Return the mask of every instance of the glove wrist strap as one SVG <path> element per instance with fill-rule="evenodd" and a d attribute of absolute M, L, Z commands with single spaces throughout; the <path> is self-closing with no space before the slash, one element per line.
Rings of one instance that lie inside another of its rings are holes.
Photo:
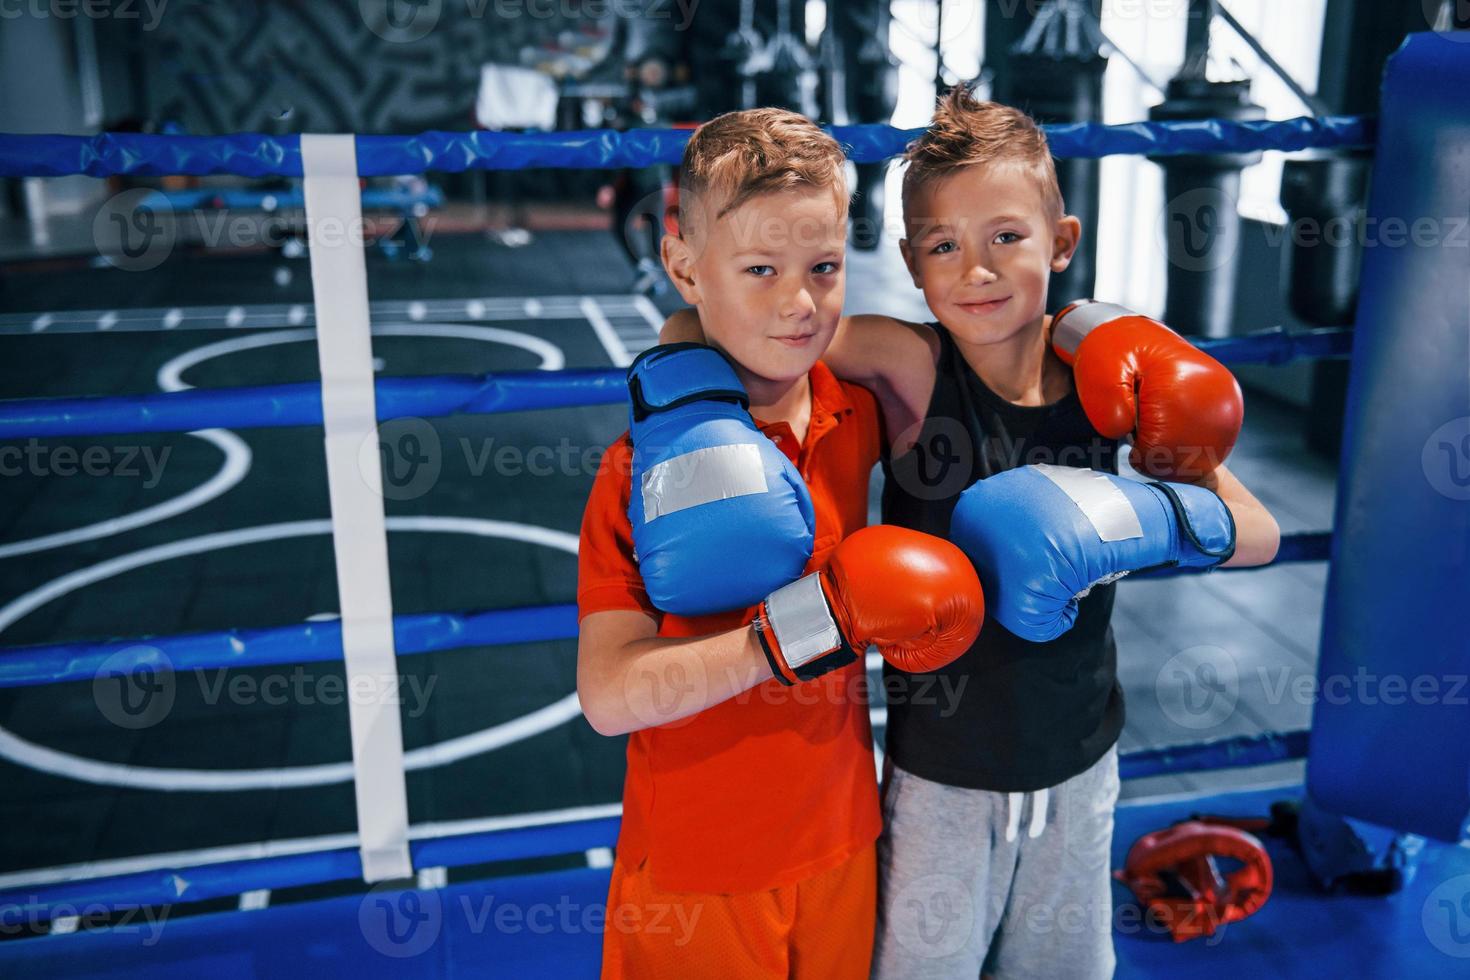
<path fill-rule="evenodd" d="M 1179 534 L 1180 556 L 1179 564 L 1189 567 L 1215 567 L 1231 559 L 1236 547 L 1236 529 L 1233 517 L 1227 505 L 1208 489 L 1187 484 L 1153 482 L 1147 485 L 1157 490 L 1172 508 Z"/>
<path fill-rule="evenodd" d="M 627 376 L 631 405 L 631 421 L 637 424 L 656 412 L 668 411 L 693 402 L 709 400 L 729 401 L 748 408 L 748 395 L 728 358 L 718 349 L 699 343 L 677 343 L 653 347 L 639 355 L 628 368 Z"/>
<path fill-rule="evenodd" d="M 812 573 L 776 590 L 761 604 L 755 624 L 758 638 L 774 676 L 787 685 L 816 678 L 854 662 L 857 656 L 836 622 L 818 574 Z"/>

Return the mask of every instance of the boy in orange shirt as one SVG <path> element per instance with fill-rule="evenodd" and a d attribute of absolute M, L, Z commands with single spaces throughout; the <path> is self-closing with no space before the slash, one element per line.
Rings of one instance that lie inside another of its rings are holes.
<path fill-rule="evenodd" d="M 610 886 L 603 966 L 604 977 L 866 977 L 875 916 L 874 841 L 880 828 L 862 655 L 869 642 L 911 671 L 938 667 L 974 642 L 982 612 L 979 582 L 959 549 L 926 534 L 866 525 L 868 476 L 882 449 L 878 406 L 867 390 L 837 381 L 818 359 L 834 333 L 843 303 L 847 195 L 841 150 L 829 136 L 798 114 L 764 108 L 720 116 L 695 132 L 682 163 L 679 235 L 664 238 L 663 263 L 682 296 L 699 310 L 712 346 L 679 345 L 647 351 L 630 369 L 632 429 L 609 448 L 588 499 L 580 542 L 578 691 L 587 720 L 603 735 L 630 733 L 623 822 Z"/>

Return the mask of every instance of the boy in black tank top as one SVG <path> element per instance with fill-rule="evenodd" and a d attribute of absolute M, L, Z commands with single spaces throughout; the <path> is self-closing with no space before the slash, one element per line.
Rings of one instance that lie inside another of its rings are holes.
<path fill-rule="evenodd" d="M 1046 308 L 1048 276 L 1066 267 L 1081 235 L 1080 221 L 1065 214 L 1045 136 L 1023 112 L 975 99 L 959 88 L 937 108 L 933 125 L 906 153 L 904 260 L 938 322 L 922 326 L 875 315 L 844 318 L 824 359 L 837 375 L 873 389 L 884 411 L 890 454 L 884 461 L 883 520 L 947 537 L 958 498 L 976 481 L 1037 464 L 1115 474 L 1121 437 L 1130 437 L 1134 468 L 1214 490 L 1235 522 L 1233 565 L 1262 564 L 1274 557 L 1280 534 L 1272 517 L 1222 464 L 1239 426 L 1239 391 L 1226 369 L 1153 323 L 1179 346 L 1160 358 L 1155 334 L 1135 342 L 1111 323 L 1081 338 L 1053 336 Z M 1115 585 L 1100 583 L 1079 599 L 1072 627 L 1044 643 L 1022 639 L 990 615 L 973 647 L 947 668 L 923 676 L 884 669 L 888 713 L 875 977 L 1105 977 L 1112 974 L 1110 847 L 1118 783 L 1115 745 L 1125 718 L 1110 621 Z M 697 319 L 676 313 L 661 340 L 699 339 Z"/>

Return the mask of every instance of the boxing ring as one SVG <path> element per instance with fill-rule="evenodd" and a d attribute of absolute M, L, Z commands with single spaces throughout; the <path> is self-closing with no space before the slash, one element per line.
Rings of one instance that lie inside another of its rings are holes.
<path fill-rule="evenodd" d="M 615 806 L 557 812 L 532 825 L 407 824 L 403 774 L 446 747 L 403 751 L 393 706 L 352 712 L 355 759 L 332 770 L 357 790 L 359 832 L 311 844 L 263 841 L 225 859 L 182 864 L 166 853 L 137 859 L 133 870 L 98 877 L 84 866 L 40 872 L 0 893 L 0 923 L 53 923 L 52 934 L 0 942 L 0 974 L 11 976 L 596 976 L 603 929 L 637 927 L 603 907 L 619 822 Z M 1123 913 L 1114 917 L 1120 975 L 1464 975 L 1470 961 L 1470 850 L 1460 845 L 1470 827 L 1470 708 L 1446 694 L 1438 698 L 1318 700 L 1311 729 L 1158 748 L 1121 756 L 1123 779 L 1307 759 L 1307 785 L 1119 805 L 1113 866 L 1136 837 L 1194 813 L 1263 814 L 1273 800 L 1309 794 L 1346 835 L 1316 843 L 1315 858 L 1268 839 L 1277 885 L 1265 909 L 1208 941 L 1183 944 Z M 1223 362 L 1278 364 L 1299 358 L 1352 357 L 1335 530 L 1286 538 L 1277 561 L 1331 561 L 1317 681 L 1370 671 L 1445 680 L 1470 672 L 1470 645 L 1459 608 L 1470 589 L 1470 252 L 1450 247 L 1366 249 L 1355 330 L 1271 331 L 1199 344 Z M 373 421 L 621 404 L 626 396 L 622 370 L 572 370 L 401 379 L 351 373 L 368 335 L 360 256 L 312 245 L 323 382 L 131 396 L 0 402 L 0 439 L 324 425 L 330 461 L 336 437 L 359 436 Z M 305 178 L 308 216 L 350 216 L 359 176 L 535 167 L 625 168 L 678 162 L 688 131 L 635 130 L 537 134 L 427 133 L 413 137 L 318 137 L 14 136 L 0 137 L 0 173 L 7 176 L 220 174 Z M 1470 216 L 1470 159 L 1470 37 L 1413 35 L 1387 67 L 1381 117 L 1046 127 L 1056 157 L 1373 147 L 1377 159 L 1368 217 Z M 473 646 L 576 638 L 574 606 L 383 616 L 360 611 L 375 582 L 343 598 L 343 620 L 87 644 L 10 647 L 0 651 L 0 686 L 14 688 L 196 669 L 338 661 L 365 677 L 397 658 Z M 1317 885 L 1323 867 L 1366 861 L 1398 870 L 1402 888 L 1389 896 L 1325 895 Z M 334 482 L 333 521 L 274 533 L 334 533 L 341 568 L 350 528 L 380 543 L 384 524 Z M 562 855 L 589 855 L 584 868 L 446 884 L 439 869 Z M 879 126 L 834 127 L 855 163 L 884 161 L 916 134 Z M 364 885 L 353 895 L 253 908 L 251 894 L 351 880 Z M 169 919 L 169 909 L 220 901 L 235 908 Z M 0 728 L 0 750 L 8 754 L 21 737 Z M 72 932 L 79 917 L 107 923 Z"/>

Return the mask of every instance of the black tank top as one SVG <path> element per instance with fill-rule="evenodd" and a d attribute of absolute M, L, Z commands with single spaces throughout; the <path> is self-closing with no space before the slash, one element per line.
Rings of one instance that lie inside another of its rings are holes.
<path fill-rule="evenodd" d="M 1039 644 L 1023 640 L 987 616 L 976 644 L 949 666 L 928 674 L 908 674 L 885 664 L 884 678 L 888 709 L 886 751 L 898 767 L 926 779 L 955 786 L 1005 792 L 1028 792 L 1058 784 L 1090 767 L 1117 741 L 1124 722 L 1123 695 L 1116 678 L 1116 649 L 1110 625 L 1116 585 L 1096 587 L 1082 600 L 1074 627 L 1055 640 Z M 883 521 L 948 538 L 951 514 L 961 491 L 978 479 L 1026 464 L 1049 463 L 1117 473 L 1118 443 L 1099 435 L 1087 420 L 1075 390 L 1048 406 L 1016 406 L 997 395 L 968 367 L 946 330 L 936 324 L 941 341 L 935 390 L 915 447 L 897 460 L 884 460 Z"/>

